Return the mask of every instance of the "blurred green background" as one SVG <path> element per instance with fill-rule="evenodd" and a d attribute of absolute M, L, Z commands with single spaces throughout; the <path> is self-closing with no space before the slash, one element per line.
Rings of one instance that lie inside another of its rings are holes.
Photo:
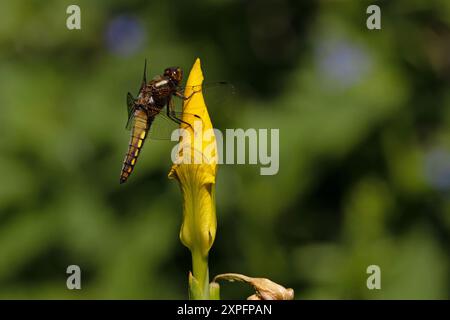
<path fill-rule="evenodd" d="M 447 299 L 450 295 L 449 267 L 450 237 L 450 6 L 449 0 L 368 2 L 364 1 L 239 1 L 235 0 L 145 1 L 4 1 L 0 2 L 0 290 L 0 298 L 187 299 L 187 274 L 191 266 L 190 253 L 178 240 L 181 217 L 181 196 L 177 183 L 167 179 L 172 141 L 147 141 L 134 172 L 127 184 L 119 185 L 119 173 L 128 142 L 125 97 L 128 90 L 135 95 L 141 80 L 144 57 L 149 60 L 149 77 L 161 73 L 166 66 L 180 65 L 187 73 L 197 56 L 201 58 L 206 81 L 227 80 L 237 88 L 233 96 L 221 92 L 218 99 L 207 101 L 212 121 L 219 128 L 280 128 L 280 170 L 276 176 L 261 176 L 256 165 L 220 165 L 217 186 L 218 231 L 210 256 L 210 275 L 232 272 L 271 279 L 295 290 L 297 299 L 381 299 Z M 371 31 L 366 28 L 366 6 L 375 3 L 381 6 L 382 30 Z M 66 289 L 66 268 L 73 263 L 82 268 L 82 291 Z M 81 6 L 81 30 L 66 29 L 66 9 L 71 3 Z M 366 267 L 372 264 L 381 266 L 381 290 L 366 289 Z M 246 298 L 252 289 L 237 283 L 222 285 L 222 298 Z"/>

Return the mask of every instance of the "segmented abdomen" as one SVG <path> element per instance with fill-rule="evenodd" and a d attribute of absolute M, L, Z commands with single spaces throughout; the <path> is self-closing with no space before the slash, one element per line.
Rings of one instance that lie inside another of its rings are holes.
<path fill-rule="evenodd" d="M 124 160 L 120 178 L 120 183 L 125 183 L 132 172 L 148 132 L 150 125 L 153 120 L 153 116 L 149 118 L 146 112 L 140 109 L 134 110 L 134 122 L 133 127 L 131 131 L 131 136 L 127 153 Z"/>

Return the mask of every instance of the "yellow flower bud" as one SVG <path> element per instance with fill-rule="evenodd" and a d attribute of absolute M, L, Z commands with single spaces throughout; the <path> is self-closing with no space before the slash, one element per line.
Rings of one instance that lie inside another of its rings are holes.
<path fill-rule="evenodd" d="M 209 287 L 207 257 L 214 240 L 217 226 L 215 204 L 215 181 L 217 169 L 217 147 L 212 125 L 203 96 L 201 89 L 203 81 L 203 76 L 200 64 L 200 59 L 197 59 L 192 68 L 186 84 L 185 97 L 190 97 L 183 103 L 183 120 L 191 124 L 190 126 L 182 123 L 180 127 L 185 130 L 188 136 L 182 135 L 180 139 L 178 157 L 177 161 L 170 170 L 169 177 L 178 181 L 183 195 L 183 220 L 180 232 L 180 241 L 191 250 L 193 262 L 193 275 L 200 284 L 204 294 L 203 298 L 208 298 Z M 188 114 L 198 115 L 198 119 L 191 118 Z M 199 124 L 201 125 L 201 132 L 196 132 Z M 200 159 L 201 163 L 195 163 L 195 158 Z M 203 134 L 209 132 L 209 136 L 205 138 Z M 192 123 L 194 119 L 196 123 Z"/>

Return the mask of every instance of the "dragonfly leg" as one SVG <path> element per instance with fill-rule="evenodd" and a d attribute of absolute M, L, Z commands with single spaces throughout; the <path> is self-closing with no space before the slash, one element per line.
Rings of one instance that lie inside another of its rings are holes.
<path fill-rule="evenodd" d="M 171 120 L 179 124 L 183 123 L 187 125 L 192 128 L 191 124 L 183 120 L 178 118 L 174 113 L 173 108 L 173 101 L 170 99 L 167 105 L 166 104 L 167 115 Z"/>
<path fill-rule="evenodd" d="M 188 100 L 196 93 L 200 92 L 202 90 L 197 90 L 199 91 L 194 91 L 187 97 L 184 96 L 184 94 L 178 91 L 175 92 L 175 95 L 180 98 L 184 100 Z"/>

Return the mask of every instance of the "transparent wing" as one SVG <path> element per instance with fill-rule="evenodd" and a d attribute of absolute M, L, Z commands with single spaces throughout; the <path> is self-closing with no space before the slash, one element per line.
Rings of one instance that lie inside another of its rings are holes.
<path fill-rule="evenodd" d="M 127 130 L 131 130 L 133 122 L 135 108 L 134 107 L 134 102 L 135 100 L 131 94 L 131 93 L 128 92 L 127 97 L 127 112 L 128 116 L 127 119 L 126 128 Z"/>
<path fill-rule="evenodd" d="M 199 90 L 202 86 L 204 90 L 205 89 L 220 88 L 225 88 L 228 90 L 233 91 L 234 89 L 234 85 L 226 81 L 218 81 L 216 82 L 211 82 L 203 83 L 203 85 L 200 84 L 191 86 L 179 86 L 178 88 L 182 90 L 183 91 L 187 88 L 192 88 L 195 90 L 193 91 Z"/>
<path fill-rule="evenodd" d="M 204 83 L 201 87 L 200 85 L 188 86 L 193 89 L 194 95 L 201 90 L 206 104 L 213 121 L 214 127 L 219 128 L 225 128 L 233 123 L 237 115 L 239 115 L 239 111 L 237 107 L 241 104 L 238 100 L 238 91 L 235 85 L 228 82 L 220 81 L 222 82 L 214 82 Z M 174 97 L 175 111 L 181 111 L 183 103 L 182 99 Z M 187 87 L 179 87 L 179 91 L 184 92 Z"/>
<path fill-rule="evenodd" d="M 204 83 L 203 85 L 183 86 L 178 87 L 178 91 L 184 92 L 188 88 L 192 88 L 193 94 L 202 91 L 206 103 L 209 107 L 213 108 L 218 107 L 222 107 L 226 104 L 230 104 L 235 99 L 236 93 L 236 89 L 234 85 L 228 82 L 222 81 L 217 82 Z M 179 104 L 177 102 L 177 107 Z"/>
<path fill-rule="evenodd" d="M 173 131 L 182 127 L 190 126 L 194 128 L 196 121 L 203 121 L 198 115 L 174 111 L 170 117 L 165 113 L 166 111 L 164 108 L 159 114 L 155 116 L 153 121 L 150 126 L 148 138 L 155 140 L 170 140 Z"/>

